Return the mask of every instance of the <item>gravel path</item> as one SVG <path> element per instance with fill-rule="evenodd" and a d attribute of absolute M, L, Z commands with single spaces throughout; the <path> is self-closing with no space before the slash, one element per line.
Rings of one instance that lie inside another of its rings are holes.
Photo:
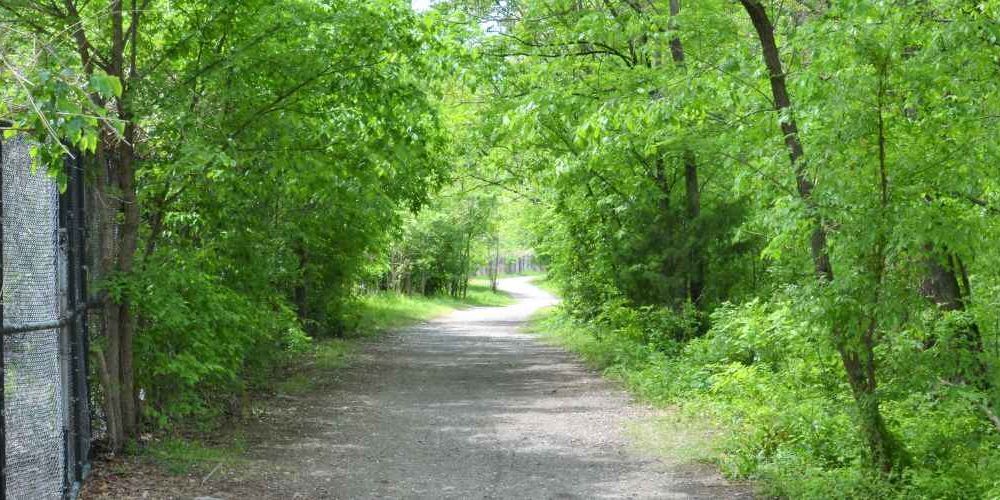
<path fill-rule="evenodd" d="M 464 310 L 374 342 L 366 348 L 361 361 L 322 393 L 287 402 L 285 425 L 275 424 L 269 437 L 253 446 L 261 498 L 750 498 L 743 488 L 733 486 L 704 466 L 668 464 L 636 450 L 624 430 L 629 423 L 652 416 L 654 411 L 632 403 L 626 394 L 581 365 L 573 356 L 519 331 L 532 312 L 555 302 L 553 297 L 530 284 L 528 278 L 502 280 L 501 288 L 518 299 L 515 306 Z M 257 496 L 244 490 L 240 496 Z"/>
<path fill-rule="evenodd" d="M 624 391 L 582 366 L 574 356 L 520 331 L 531 314 L 555 300 L 522 277 L 502 281 L 500 286 L 518 300 L 510 307 L 468 309 L 379 339 L 367 345 L 353 366 L 319 374 L 327 378 L 306 394 L 280 396 L 269 402 L 263 415 L 244 430 L 248 445 L 247 460 L 183 476 L 166 475 L 157 465 L 132 457 L 99 465 L 85 487 L 82 499 L 311 499 L 424 498 L 431 499 L 752 498 L 746 487 L 725 482 L 711 467 L 687 462 L 677 449 L 699 446 L 698 430 L 678 428 L 675 422 L 651 427 L 662 412 L 634 403 Z M 641 450 L 660 449 L 661 459 Z"/>

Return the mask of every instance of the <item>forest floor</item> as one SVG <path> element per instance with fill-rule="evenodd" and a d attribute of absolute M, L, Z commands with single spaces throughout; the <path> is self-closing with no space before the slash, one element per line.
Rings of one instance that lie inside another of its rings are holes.
<path fill-rule="evenodd" d="M 635 431 L 664 418 L 663 412 L 635 402 L 624 391 L 583 366 L 573 355 L 521 331 L 532 314 L 556 301 L 550 294 L 532 285 L 529 277 L 503 279 L 500 287 L 517 300 L 512 306 L 468 308 L 367 342 L 351 366 L 313 375 L 320 381 L 306 391 L 275 398 L 243 432 L 240 459 L 217 461 L 216 466 L 184 474 L 170 474 L 161 463 L 137 460 L 101 465 L 86 490 L 84 498 L 491 498 L 751 498 L 749 487 L 727 482 L 709 465 L 652 451 L 647 434 Z"/>

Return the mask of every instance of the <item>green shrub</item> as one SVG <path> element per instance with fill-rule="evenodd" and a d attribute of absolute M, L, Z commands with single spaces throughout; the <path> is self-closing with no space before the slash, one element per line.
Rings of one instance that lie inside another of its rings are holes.
<path fill-rule="evenodd" d="M 167 258 L 152 260 L 130 284 L 140 306 L 141 334 L 136 337 L 137 383 L 144 396 L 143 414 L 153 423 L 162 427 L 171 419 L 195 417 L 202 418 L 218 415 L 228 410 L 243 391 L 263 380 L 273 367 L 291 355 L 308 349 L 312 343 L 300 328 L 294 313 L 280 295 L 262 291 L 259 296 L 250 296 L 227 287 L 216 277 L 199 269 L 198 265 L 174 254 Z"/>
<path fill-rule="evenodd" d="M 730 476 L 755 479 L 764 494 L 793 498 L 996 498 L 1000 488 L 1000 434 L 984 416 L 983 406 L 988 400 L 981 391 L 944 378 L 956 362 L 919 341 L 929 334 L 922 331 L 896 332 L 879 353 L 882 373 L 883 409 L 891 429 L 906 445 L 910 463 L 902 476 L 888 482 L 862 473 L 863 447 L 857 432 L 855 406 L 834 349 L 793 305 L 793 298 L 784 297 L 767 302 L 756 299 L 741 305 L 724 304 L 711 315 L 712 328 L 703 336 L 686 342 L 660 342 L 664 338 L 675 338 L 679 325 L 690 324 L 682 318 L 665 318 L 671 311 L 628 307 L 620 303 L 602 310 L 598 321 L 580 322 L 561 310 L 537 322 L 538 327 L 649 401 L 680 406 L 682 412 L 696 419 L 708 414 L 722 430 L 716 462 Z"/>

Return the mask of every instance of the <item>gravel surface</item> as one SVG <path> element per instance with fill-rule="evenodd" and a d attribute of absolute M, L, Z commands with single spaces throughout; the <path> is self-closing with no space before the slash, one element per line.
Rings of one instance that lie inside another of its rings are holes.
<path fill-rule="evenodd" d="M 631 401 L 626 393 L 582 365 L 574 356 L 520 331 L 531 314 L 555 300 L 523 277 L 503 280 L 500 287 L 518 300 L 512 307 L 467 309 L 374 341 L 365 348 L 358 363 L 313 394 L 286 399 L 252 435 L 259 436 L 250 446 L 251 463 L 241 471 L 227 471 L 202 490 L 201 495 L 217 498 L 495 498 L 535 499 L 604 498 L 751 498 L 746 487 L 728 483 L 708 466 L 658 459 L 630 440 L 627 428 L 656 416 L 656 411 Z"/>

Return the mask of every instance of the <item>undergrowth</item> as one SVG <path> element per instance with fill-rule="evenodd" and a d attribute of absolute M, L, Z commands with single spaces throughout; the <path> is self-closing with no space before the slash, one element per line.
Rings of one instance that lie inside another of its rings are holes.
<path fill-rule="evenodd" d="M 977 393 L 941 383 L 931 367 L 938 361 L 934 352 L 917 354 L 908 338 L 888 344 L 882 354 L 883 364 L 884 411 L 893 432 L 906 438 L 909 463 L 903 474 L 888 481 L 863 473 L 863 447 L 857 432 L 850 390 L 840 372 L 834 348 L 821 340 L 820 334 L 797 320 L 784 304 L 753 301 L 740 306 L 723 305 L 712 316 L 712 328 L 704 335 L 684 343 L 652 342 L 662 327 L 655 314 L 616 311 L 587 322 L 576 321 L 560 308 L 543 312 L 532 322 L 534 331 L 580 355 L 587 363 L 626 385 L 628 389 L 649 402 L 677 407 L 680 420 L 701 426 L 708 419 L 718 430 L 707 447 L 714 450 L 708 457 L 729 477 L 753 480 L 761 495 L 788 498 L 1000 498 L 1000 436 L 979 411 Z M 662 451 L 672 453 L 669 445 Z"/>

